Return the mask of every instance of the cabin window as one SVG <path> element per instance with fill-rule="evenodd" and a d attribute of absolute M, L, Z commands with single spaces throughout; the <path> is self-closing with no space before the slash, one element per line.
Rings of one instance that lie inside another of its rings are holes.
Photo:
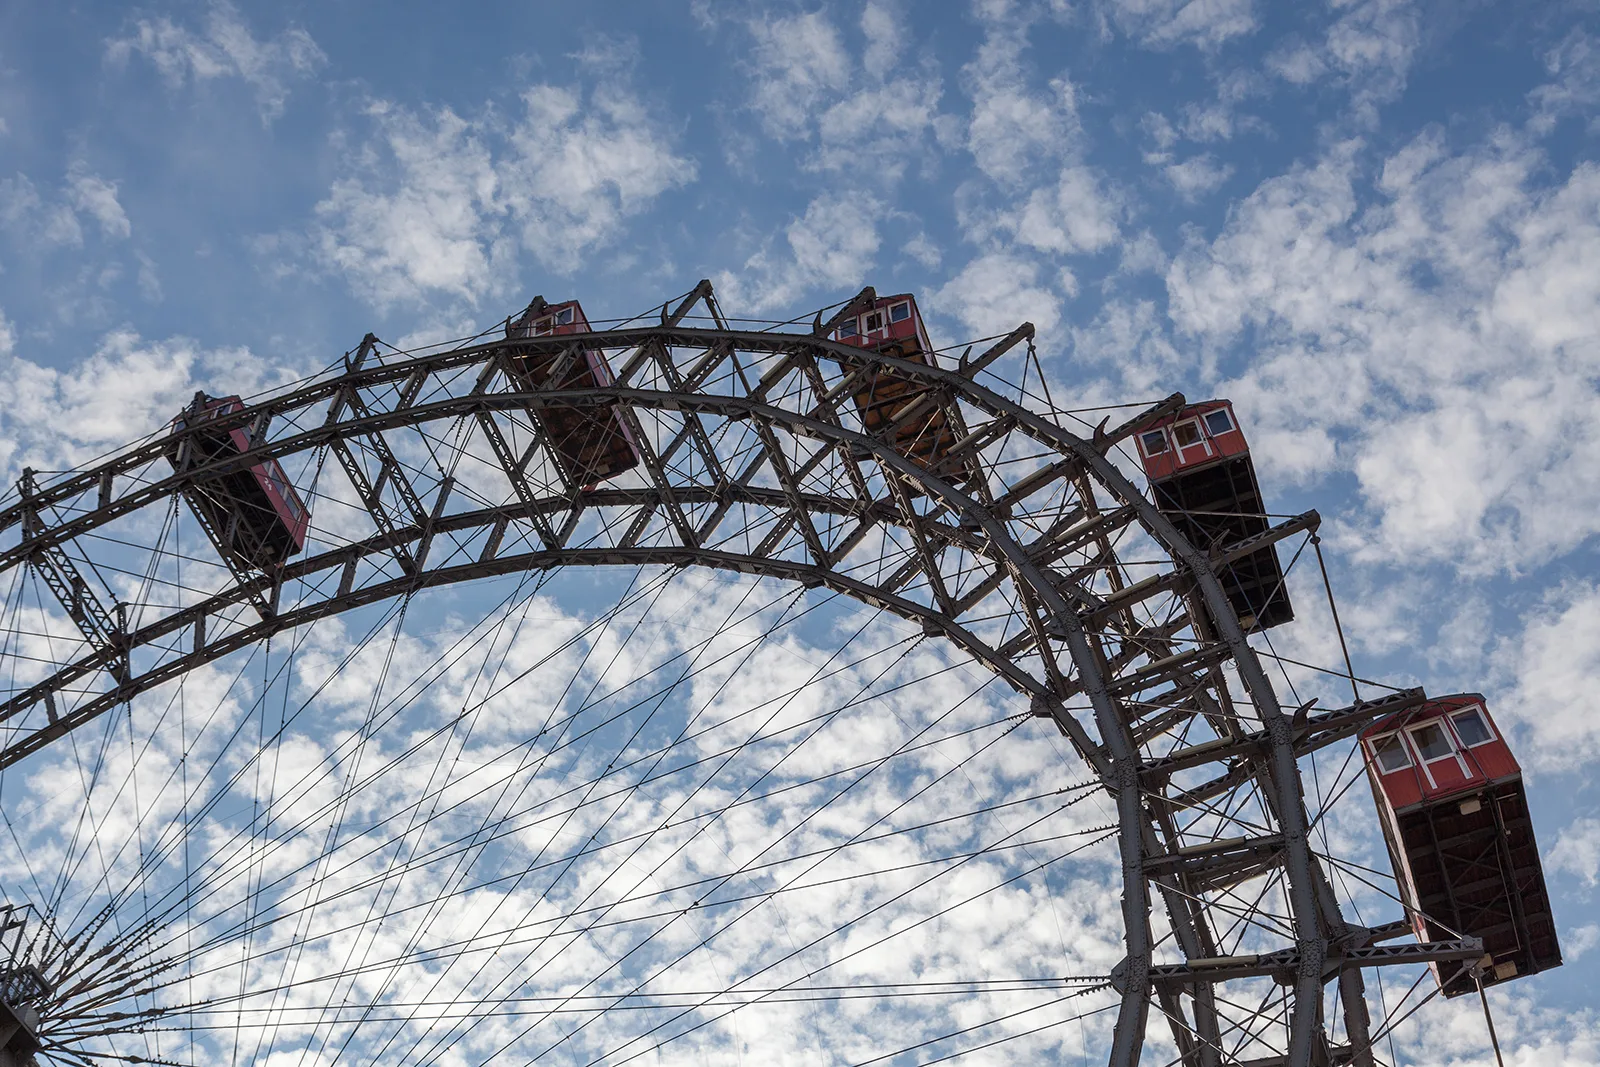
<path fill-rule="evenodd" d="M 1413 728 L 1410 731 L 1413 743 L 1421 757 L 1426 762 L 1452 757 L 1454 750 L 1446 733 L 1437 722 L 1429 722 Z"/>
<path fill-rule="evenodd" d="M 1204 417 L 1207 430 L 1214 436 L 1223 434 L 1233 430 L 1232 422 L 1226 409 L 1220 409 L 1207 413 Z"/>
<path fill-rule="evenodd" d="M 889 314 L 891 322 L 898 322 L 906 320 L 910 317 L 910 310 L 908 302 L 902 302 L 891 307 Z"/>
<path fill-rule="evenodd" d="M 838 329 L 838 335 L 841 339 L 850 338 L 857 336 L 857 326 L 855 321 L 851 320 L 841 324 Z"/>
<path fill-rule="evenodd" d="M 1487 724 L 1480 709 L 1471 708 L 1451 715 L 1451 720 L 1457 736 L 1466 747 L 1472 747 L 1490 742 L 1494 737 Z"/>
<path fill-rule="evenodd" d="M 1165 431 L 1160 429 L 1145 432 L 1139 436 L 1146 456 L 1154 456 L 1166 453 L 1168 449 Z"/>
<path fill-rule="evenodd" d="M 1197 422 L 1193 421 L 1176 424 L 1173 429 L 1175 440 L 1179 448 L 1186 448 L 1201 443 L 1201 436 Z"/>
<path fill-rule="evenodd" d="M 573 323 L 573 309 L 569 307 L 564 309 L 557 313 L 555 320 L 557 324 L 562 325 Z"/>
<path fill-rule="evenodd" d="M 1375 758 L 1382 772 L 1391 773 L 1404 769 L 1412 765 L 1411 759 L 1399 734 L 1389 734 L 1373 740 L 1372 745 Z"/>
<path fill-rule="evenodd" d="M 298 522 L 302 515 L 302 510 L 296 499 L 296 496 L 281 467 L 277 462 L 273 461 L 270 468 L 273 485 L 286 508 L 294 521 Z"/>
<path fill-rule="evenodd" d="M 883 316 L 881 312 L 868 313 L 864 318 L 863 327 L 864 332 L 871 332 L 883 329 Z"/>
<path fill-rule="evenodd" d="M 548 334 L 553 328 L 553 319 L 547 316 L 538 320 L 534 323 L 534 329 L 537 334 Z"/>
<path fill-rule="evenodd" d="M 263 473 L 265 479 L 277 497 L 283 504 L 295 521 L 299 520 L 299 510 L 293 500 L 286 480 L 280 467 L 274 460 L 257 469 Z"/>

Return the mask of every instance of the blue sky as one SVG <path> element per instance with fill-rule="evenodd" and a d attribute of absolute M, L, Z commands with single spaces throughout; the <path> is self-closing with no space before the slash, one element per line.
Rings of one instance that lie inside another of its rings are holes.
<path fill-rule="evenodd" d="M 1581 977 L 1600 955 L 1600 793 L 1590 779 L 1600 740 L 1590 698 L 1600 676 L 1600 168 L 1596 164 L 1600 45 L 1593 2 L 1107 0 L 947 3 L 356 4 L 330 3 L 5 4 L 0 10 L 0 360 L 13 397 L 0 411 L 0 467 L 63 467 L 152 430 L 198 385 L 247 392 L 324 367 L 370 330 L 401 347 L 477 332 L 539 294 L 582 299 L 591 319 L 632 316 L 711 277 L 729 314 L 784 319 L 849 296 L 862 285 L 917 293 L 938 345 L 1034 323 L 1053 389 L 1079 406 L 1156 399 L 1174 390 L 1235 400 L 1274 511 L 1317 509 L 1359 671 L 1438 692 L 1483 690 L 1523 756 L 1569 966 L 1503 994 L 1520 1063 L 1552 1062 L 1540 1035 L 1562 1029 L 1567 1062 L 1599 1062 L 1593 994 Z M 1338 661 L 1331 628 L 1311 617 L 1274 638 L 1280 651 L 1322 664 Z M 1486 1062 L 1478 1051 L 1418 1043 L 1416 1062 Z M 1298 603 L 1320 594 L 1301 571 Z"/>

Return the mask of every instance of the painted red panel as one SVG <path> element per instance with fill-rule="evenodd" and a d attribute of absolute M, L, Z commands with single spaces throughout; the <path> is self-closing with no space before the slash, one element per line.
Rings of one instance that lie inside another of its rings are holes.
<path fill-rule="evenodd" d="M 547 305 L 544 313 L 531 324 L 531 332 L 533 336 L 565 335 L 591 332 L 590 326 L 578 300 Z"/>
<path fill-rule="evenodd" d="M 1155 482 L 1229 458 L 1249 455 L 1249 448 L 1229 400 L 1213 399 L 1189 406 L 1144 428 L 1134 435 L 1134 443 L 1148 480 Z M 1217 411 L 1225 413 L 1226 428 L 1219 431 L 1216 425 L 1224 419 L 1207 418 Z"/>
<path fill-rule="evenodd" d="M 1520 768 L 1479 694 L 1460 694 L 1434 699 L 1415 709 L 1378 721 L 1362 732 L 1361 741 L 1373 780 L 1390 808 L 1398 813 L 1417 805 L 1481 789 L 1484 785 L 1520 775 Z M 1390 768 L 1379 759 L 1379 745 L 1397 738 L 1409 765 Z M 1485 740 L 1469 730 L 1472 714 L 1479 716 L 1489 735 Z"/>
<path fill-rule="evenodd" d="M 914 296 L 908 293 L 879 297 L 871 307 L 860 312 L 853 320 L 838 324 L 833 335 L 834 340 L 864 348 L 878 348 L 889 342 L 913 340 L 923 357 L 913 360 L 937 367 L 937 362 Z M 893 317 L 896 308 L 904 304 L 909 314 L 897 321 Z"/>

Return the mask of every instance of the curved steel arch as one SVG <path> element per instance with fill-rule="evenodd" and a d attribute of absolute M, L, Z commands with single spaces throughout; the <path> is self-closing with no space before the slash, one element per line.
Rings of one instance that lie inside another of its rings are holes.
<path fill-rule="evenodd" d="M 1025 326 L 958 371 L 938 369 L 831 342 L 821 321 L 810 334 L 738 331 L 701 329 L 679 326 L 705 284 L 657 327 L 491 343 L 381 360 L 370 337 L 342 372 L 266 399 L 229 418 L 253 430 L 248 453 L 173 474 L 162 456 L 194 430 L 148 440 L 97 465 L 39 485 L 30 475 L 0 517 L 0 574 L 26 563 L 52 588 L 83 636 L 73 655 L 0 700 L 1 768 L 152 687 L 280 631 L 396 595 L 492 575 L 580 564 L 706 565 L 825 586 L 907 618 L 961 646 L 1054 721 L 1117 800 L 1128 956 L 1114 978 L 1123 999 L 1110 1061 L 1137 1062 L 1151 1002 L 1167 1017 L 1183 1063 L 1210 1067 L 1250 1052 L 1258 1063 L 1372 1062 L 1360 968 L 1381 963 L 1466 958 L 1472 944 L 1378 947 L 1401 931 L 1348 926 L 1311 848 L 1297 759 L 1422 696 L 1418 690 L 1332 712 L 1286 714 L 1230 608 L 1215 571 L 1261 542 L 1203 552 L 1183 539 L 1106 454 L 1140 419 L 1088 439 L 974 381 L 976 371 L 1028 336 Z M 207 479 L 272 457 L 320 472 L 318 515 L 348 503 L 346 529 L 317 531 L 315 548 L 269 575 L 212 569 L 217 581 L 162 608 L 108 608 L 109 589 L 82 577 L 118 545 L 110 532 L 140 523 Z M 541 438 L 539 411 L 549 404 L 610 406 L 631 424 L 644 460 L 639 470 L 604 487 L 568 485 Z M 907 425 L 937 407 L 956 436 L 948 457 L 929 469 L 866 431 L 849 398 L 865 379 L 889 374 L 919 387 L 894 418 Z M 615 385 L 536 393 L 518 391 L 507 362 L 512 350 L 569 361 L 598 347 L 618 366 Z M 1272 981 L 1293 988 L 1287 1044 L 1262 1058 L 1268 1041 L 1219 1003 L 1216 986 Z M 1257 918 L 1238 937 L 1220 929 L 1213 908 L 1245 885 L 1257 894 Z M 1344 1044 L 1331 1043 L 1324 1025 L 1324 985 L 1335 979 L 1343 1001 Z M 1163 951 L 1150 923 L 1152 887 L 1162 899 L 1178 952 Z M 1132 541 L 1158 549 L 1164 562 L 1127 564 L 1118 546 Z M 1272 540 L 1315 526 L 1314 513 L 1273 529 Z M 1087 699 L 1093 730 L 1066 704 Z"/>

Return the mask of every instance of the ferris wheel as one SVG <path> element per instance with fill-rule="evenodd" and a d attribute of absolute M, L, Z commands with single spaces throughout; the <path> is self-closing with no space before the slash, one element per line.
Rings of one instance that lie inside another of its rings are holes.
<path fill-rule="evenodd" d="M 1382 1044 L 1420 1003 L 1560 963 L 1530 830 L 1515 822 L 1507 769 L 1470 781 L 1499 739 L 1480 704 L 1370 686 L 1339 707 L 1279 694 L 1266 631 L 1294 617 L 1279 547 L 1312 560 L 1318 515 L 1269 516 L 1238 421 L 1227 402 L 1169 398 L 1088 412 L 1056 407 L 1032 355 L 1032 326 L 939 354 L 910 295 L 862 294 L 796 324 L 729 322 L 706 281 L 642 321 L 591 323 L 578 303 L 537 301 L 484 336 L 408 352 L 370 336 L 329 370 L 254 398 L 201 395 L 144 439 L 72 471 L 27 472 L 0 509 L 0 806 L 8 839 L 0 872 L 0 1063 L 464 1064 L 1094 1062 L 1200 1065 L 1390 1062 Z M 1405 812 L 1436 799 L 1464 819 L 1495 817 L 1506 892 L 1437 904 L 1427 878 L 1450 880 L 1446 848 L 1433 875 L 1412 861 Z M 1393 772 L 1429 786 L 1390 807 L 1393 876 L 1339 854 L 1336 812 Z M 1353 894 L 1386 893 L 1390 912 L 1356 915 Z M 1446 780 L 1431 728 L 1465 777 Z"/>

